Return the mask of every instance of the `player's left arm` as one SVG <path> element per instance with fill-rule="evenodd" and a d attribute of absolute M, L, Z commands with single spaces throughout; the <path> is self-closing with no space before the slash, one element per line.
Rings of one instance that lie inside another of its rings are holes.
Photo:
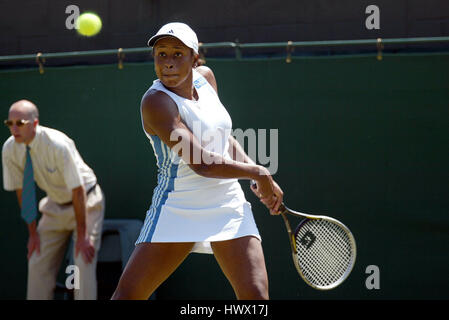
<path fill-rule="evenodd" d="M 247 163 L 256 164 L 246 153 L 243 148 L 237 140 L 231 135 L 228 140 L 229 144 L 228 151 L 232 159 L 236 161 Z M 273 178 L 273 188 L 278 204 L 282 203 L 283 199 L 283 191 L 279 186 Z M 257 183 L 254 187 L 252 184 L 250 188 L 259 199 L 261 196 L 257 190 Z"/>
<path fill-rule="evenodd" d="M 246 154 L 244 150 L 235 138 L 231 134 L 228 140 L 229 144 L 228 150 L 229 154 L 233 160 L 245 163 L 255 164 L 255 162 Z M 216 79 L 212 70 L 206 66 L 200 66 L 195 69 L 205 78 L 218 94 L 218 88 Z"/>
<path fill-rule="evenodd" d="M 228 140 L 229 144 L 228 151 L 232 159 L 236 161 L 252 164 L 256 164 L 246 153 L 243 148 L 235 138 L 231 134 Z M 216 79 L 212 70 L 206 66 L 200 66 L 195 69 L 209 82 L 209 83 L 215 90 L 218 95 L 218 87 Z M 276 205 L 273 207 L 278 209 L 283 200 L 283 192 L 277 183 L 273 179 L 273 185 L 274 193 L 276 197 Z M 251 186 L 251 189 L 256 196 L 260 199 L 261 195 L 257 190 L 257 184 L 255 187 Z M 274 211 L 269 210 L 273 214 L 279 214 L 273 210 Z"/>

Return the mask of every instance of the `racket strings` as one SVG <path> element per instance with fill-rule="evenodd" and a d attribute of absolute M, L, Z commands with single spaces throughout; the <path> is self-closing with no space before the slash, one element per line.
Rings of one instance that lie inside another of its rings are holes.
<path fill-rule="evenodd" d="M 338 280 L 344 273 L 346 269 L 346 262 L 349 257 L 349 251 L 345 241 L 341 241 L 343 234 L 335 234 L 334 229 L 327 232 L 323 232 L 325 228 L 316 228 L 317 238 L 324 240 L 323 237 L 329 237 L 328 241 L 333 241 L 332 245 L 331 245 L 322 241 L 317 243 L 320 245 L 315 246 L 316 254 L 315 259 L 320 258 L 320 268 L 315 266 L 314 271 L 311 276 L 315 276 L 316 281 L 322 281 L 323 285 L 328 285 Z M 341 242 L 342 246 L 334 245 Z M 322 270 L 322 275 L 319 271 Z"/>
<path fill-rule="evenodd" d="M 309 280 L 317 285 L 328 285 L 338 280 L 344 273 L 346 269 L 344 263 L 345 249 L 335 245 L 335 240 L 340 241 L 341 237 L 332 230 L 325 233 L 323 232 L 323 228 L 313 228 L 313 232 L 318 240 L 318 242 L 313 244 L 310 249 L 303 249 L 300 254 L 301 264 L 302 270 Z M 324 236 L 328 236 L 328 243 L 322 241 Z M 332 240 L 333 245 L 329 244 Z"/>
<path fill-rule="evenodd" d="M 297 256 L 298 264 L 304 277 L 312 284 L 318 287 L 324 287 L 329 286 L 345 278 L 352 267 L 354 253 L 351 239 L 346 230 L 337 224 L 323 219 L 317 220 L 309 220 L 303 224 L 296 234 Z"/>
<path fill-rule="evenodd" d="M 312 283 L 318 286 L 325 286 L 330 285 L 340 279 L 344 275 L 345 269 L 341 267 L 341 263 L 329 254 L 329 250 L 318 249 L 314 251 L 315 256 L 320 256 L 320 260 L 318 264 L 316 261 L 316 257 L 314 257 L 314 262 L 306 261 L 302 258 L 301 268 L 306 278 Z"/>

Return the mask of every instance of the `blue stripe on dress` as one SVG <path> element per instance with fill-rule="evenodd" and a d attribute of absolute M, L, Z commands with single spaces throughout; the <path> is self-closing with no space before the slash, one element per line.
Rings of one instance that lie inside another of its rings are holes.
<path fill-rule="evenodd" d="M 166 188 L 162 194 L 161 200 L 157 207 L 156 206 L 154 221 L 152 221 L 152 224 L 150 228 L 148 236 L 146 237 L 146 241 L 151 242 L 158 220 L 159 219 L 162 208 L 166 201 L 170 192 L 174 191 L 174 181 L 176 177 L 177 167 L 179 166 L 175 165 L 172 165 L 169 170 L 170 171 L 170 175 L 167 180 Z"/>
<path fill-rule="evenodd" d="M 163 149 L 164 148 L 162 142 L 158 136 L 153 135 L 151 138 L 153 143 L 152 144 L 157 158 L 158 174 L 158 184 L 155 188 L 153 192 L 152 202 L 150 208 L 147 212 L 146 219 L 137 243 L 143 242 L 147 238 L 149 230 L 153 222 L 154 212 L 155 214 L 155 209 L 158 205 L 160 201 L 161 197 L 161 192 L 164 187 L 165 177 L 162 173 L 161 168 L 163 168 L 165 164 L 168 159 L 164 154 Z"/>
<path fill-rule="evenodd" d="M 170 192 L 174 190 L 174 183 L 177 173 L 178 165 L 173 163 L 171 157 L 171 150 L 156 136 L 151 136 L 156 155 L 158 159 L 158 184 L 154 190 L 153 194 L 152 203 L 149 210 L 148 210 L 144 225 L 136 244 L 143 242 L 151 242 L 162 208 L 166 201 Z"/>

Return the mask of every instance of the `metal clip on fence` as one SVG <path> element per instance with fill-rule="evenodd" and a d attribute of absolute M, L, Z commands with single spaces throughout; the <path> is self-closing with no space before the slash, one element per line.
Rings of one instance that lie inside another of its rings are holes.
<path fill-rule="evenodd" d="M 39 68 L 39 73 L 42 74 L 44 73 L 44 69 L 43 65 L 45 62 L 45 58 L 42 58 L 42 54 L 40 51 L 38 54 L 37 52 L 36 59 L 36 63 L 38 64 Z"/>
<path fill-rule="evenodd" d="M 286 63 L 291 63 L 292 59 L 291 58 L 291 53 L 293 52 L 294 48 L 292 45 L 292 41 L 288 41 L 287 44 L 287 49 L 286 47 L 287 52 Z"/>
<path fill-rule="evenodd" d="M 118 50 L 118 69 L 123 69 L 123 61 L 125 56 L 123 52 L 123 50 L 124 49 L 120 48 Z"/>
<path fill-rule="evenodd" d="M 243 57 L 242 56 L 239 40 L 237 39 L 236 38 L 235 43 L 232 44 L 232 45 L 235 49 L 235 56 L 237 60 L 239 60 Z"/>
<path fill-rule="evenodd" d="M 377 40 L 377 51 L 378 49 L 377 56 L 377 60 L 380 61 L 383 59 L 382 52 L 382 51 L 384 48 L 384 43 L 383 45 L 382 40 L 383 39 L 379 38 Z"/>

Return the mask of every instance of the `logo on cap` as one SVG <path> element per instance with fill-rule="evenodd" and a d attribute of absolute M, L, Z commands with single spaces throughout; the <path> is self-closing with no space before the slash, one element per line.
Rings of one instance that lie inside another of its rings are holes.
<path fill-rule="evenodd" d="M 172 29 L 166 33 L 169 33 L 173 34 L 174 32 Z"/>

